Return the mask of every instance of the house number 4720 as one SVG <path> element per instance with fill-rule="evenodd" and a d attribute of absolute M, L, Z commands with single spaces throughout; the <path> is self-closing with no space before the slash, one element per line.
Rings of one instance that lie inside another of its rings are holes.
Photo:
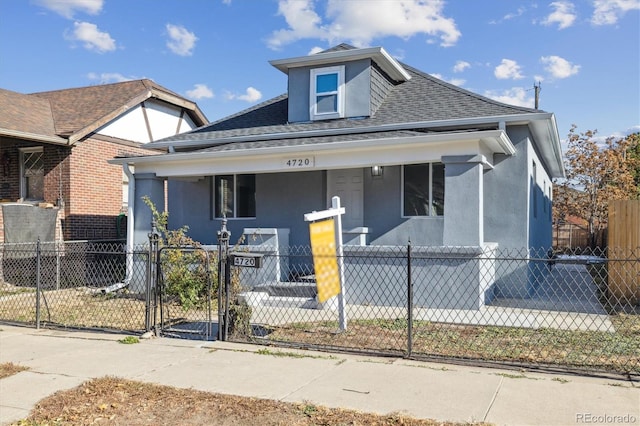
<path fill-rule="evenodd" d="M 285 167 L 292 168 L 314 167 L 314 157 L 297 157 L 295 158 L 288 158 L 284 160 Z"/>

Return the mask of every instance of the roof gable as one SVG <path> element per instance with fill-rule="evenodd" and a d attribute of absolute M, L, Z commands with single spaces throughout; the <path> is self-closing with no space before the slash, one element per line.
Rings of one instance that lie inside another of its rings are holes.
<path fill-rule="evenodd" d="M 35 93 L 30 95 L 49 100 L 51 104 L 57 134 L 64 136 L 74 136 L 70 139 L 76 140 L 95 130 L 145 100 L 154 97 L 183 106 L 192 111 L 192 117 L 198 126 L 205 124 L 207 120 L 194 103 L 148 79 L 118 83 Z"/>
<path fill-rule="evenodd" d="M 195 103 L 147 79 L 117 83 L 26 94 L 0 89 L 0 109 L 4 112 L 0 118 L 0 134 L 60 144 L 72 144 L 100 128 L 146 100 L 153 98 L 185 109 L 196 126 L 201 126 L 209 122 Z"/>

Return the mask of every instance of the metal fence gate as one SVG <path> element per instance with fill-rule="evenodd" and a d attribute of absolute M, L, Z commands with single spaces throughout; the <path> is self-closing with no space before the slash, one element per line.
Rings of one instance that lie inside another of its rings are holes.
<path fill-rule="evenodd" d="M 217 291 L 217 274 L 215 270 L 217 263 L 217 253 L 208 251 L 202 248 L 176 247 L 163 247 L 158 249 L 152 258 L 156 258 L 155 268 L 152 268 L 152 282 L 150 288 L 150 297 L 147 310 L 149 329 L 155 329 L 157 334 L 170 337 L 210 339 L 217 334 L 214 329 L 215 325 L 213 320 L 217 313 L 217 303 L 213 302 L 214 295 Z"/>

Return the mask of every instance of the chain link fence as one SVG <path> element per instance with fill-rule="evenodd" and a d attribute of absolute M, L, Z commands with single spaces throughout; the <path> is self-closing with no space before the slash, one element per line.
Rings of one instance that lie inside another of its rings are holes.
<path fill-rule="evenodd" d="M 252 333 L 234 333 L 229 337 L 234 340 L 333 350 L 343 350 L 419 358 L 498 363 L 511 365 L 615 372 L 640 376 L 640 249 L 615 258 L 605 252 L 555 255 L 546 251 L 463 248 L 344 246 L 344 257 L 339 260 L 343 267 L 346 327 L 341 326 L 337 297 L 322 304 L 317 303 L 310 248 L 291 248 L 285 255 L 265 252 L 262 269 L 241 268 L 240 282 L 244 285 L 236 300 L 251 307 Z"/>
<path fill-rule="evenodd" d="M 145 330 L 145 296 L 148 260 L 148 250 L 141 248 L 129 253 L 128 260 L 124 241 L 75 241 L 71 242 L 43 242 L 0 245 L 0 320 L 35 325 L 39 327 L 43 325 L 77 328 L 91 328 L 121 330 L 138 332 Z"/>
<path fill-rule="evenodd" d="M 309 247 L 242 246 L 240 251 L 259 257 L 259 261 L 233 263 L 234 255 L 224 252 L 220 264 L 217 248 L 167 247 L 151 244 L 128 252 L 123 242 L 85 242 L 6 244 L 0 246 L 0 321 L 68 327 L 109 329 L 140 333 L 151 330 L 162 336 L 203 339 L 223 338 L 235 341 L 408 357 L 577 370 L 585 372 L 606 371 L 640 377 L 640 250 L 606 250 L 601 252 L 552 254 L 545 251 L 503 249 L 497 246 L 475 247 L 344 246 L 343 255 L 337 259 L 343 276 L 344 306 L 336 296 L 322 303 L 318 302 L 313 256 Z"/>

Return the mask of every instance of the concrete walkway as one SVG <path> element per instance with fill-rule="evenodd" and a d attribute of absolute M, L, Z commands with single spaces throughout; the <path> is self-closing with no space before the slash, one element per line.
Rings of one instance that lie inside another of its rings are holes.
<path fill-rule="evenodd" d="M 117 342 L 123 335 L 92 332 L 43 330 L 0 324 L 0 363 L 12 362 L 30 369 L 0 380 L 0 424 L 5 425 L 26 417 L 39 400 L 59 390 L 70 389 L 92 378 L 111 376 L 184 388 L 293 402 L 309 402 L 330 407 L 338 407 L 378 413 L 401 412 L 420 418 L 464 422 L 482 421 L 502 425 L 623 424 L 640 424 L 640 383 L 620 379 L 547 374 L 421 362 L 398 359 L 356 356 L 305 351 L 294 351 L 307 356 L 299 358 L 258 354 L 260 346 L 163 338 L 143 340 L 139 344 L 125 345 Z M 287 349 L 269 348 L 269 352 L 295 352 Z"/>

